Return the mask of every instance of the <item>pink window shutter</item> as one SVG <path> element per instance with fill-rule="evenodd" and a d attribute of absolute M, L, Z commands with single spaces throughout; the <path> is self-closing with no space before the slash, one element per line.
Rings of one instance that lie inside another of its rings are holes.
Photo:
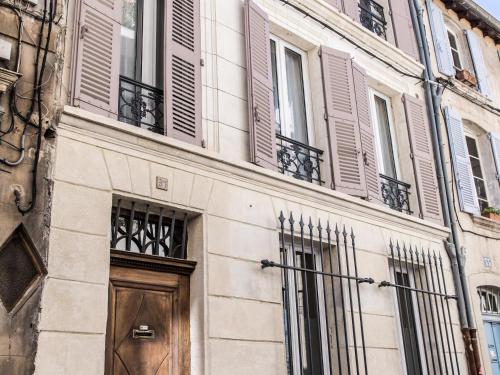
<path fill-rule="evenodd" d="M 420 203 L 420 216 L 424 218 L 433 220 L 438 222 L 442 222 L 439 192 L 437 182 L 434 160 L 432 142 L 429 130 L 426 108 L 424 102 L 405 94 L 404 97 L 404 104 L 408 129 L 418 195 Z"/>
<path fill-rule="evenodd" d="M 332 177 L 333 175 L 332 188 L 353 195 L 366 197 L 366 186 L 356 103 L 351 59 L 349 54 L 326 47 L 321 47 L 321 60 L 328 132 L 331 154 Z"/>
<path fill-rule="evenodd" d="M 258 165 L 277 171 L 277 161 L 274 116 L 273 89 L 272 83 L 269 23 L 267 14 L 251 0 L 247 0 L 245 4 L 245 18 L 247 69 L 248 99 L 249 117 L 250 149 L 251 161 Z"/>
<path fill-rule="evenodd" d="M 343 6 L 344 12 L 347 16 L 351 17 L 354 21 L 359 22 L 360 22 L 360 11 L 358 3 L 358 0 L 343 0 Z"/>
<path fill-rule="evenodd" d="M 411 18 L 409 4 L 408 0 L 391 0 L 390 4 L 392 19 L 394 33 L 397 47 L 418 61 L 419 59 L 418 50 L 416 41 L 415 32 Z"/>
<path fill-rule="evenodd" d="M 120 34 L 122 10 L 122 0 L 109 0 L 105 1 L 93 0 L 84 0 L 80 5 L 80 16 L 76 32 L 78 36 L 74 79 L 73 104 L 87 110 L 113 118 L 117 118 L 120 56 Z"/>
<path fill-rule="evenodd" d="M 166 2 L 166 31 L 165 66 L 164 97 L 165 103 L 166 135 L 198 146 L 202 144 L 201 91 L 201 43 L 200 20 L 200 0 L 172 0 Z"/>
<path fill-rule="evenodd" d="M 357 64 L 353 62 L 352 64 L 358 117 L 360 132 L 362 152 L 364 165 L 364 169 L 368 198 L 378 201 L 382 201 L 381 192 L 381 184 L 378 165 L 376 155 L 374 133 L 370 109 L 369 100 L 367 79 L 365 70 Z"/>

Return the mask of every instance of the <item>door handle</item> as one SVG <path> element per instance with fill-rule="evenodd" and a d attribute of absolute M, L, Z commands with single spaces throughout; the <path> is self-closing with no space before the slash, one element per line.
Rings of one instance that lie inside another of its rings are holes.
<path fill-rule="evenodd" d="M 150 330 L 148 325 L 139 325 L 138 329 L 133 329 L 132 334 L 133 339 L 143 339 L 141 340 L 147 339 L 151 339 L 149 340 L 155 339 L 155 330 L 151 329 Z"/>

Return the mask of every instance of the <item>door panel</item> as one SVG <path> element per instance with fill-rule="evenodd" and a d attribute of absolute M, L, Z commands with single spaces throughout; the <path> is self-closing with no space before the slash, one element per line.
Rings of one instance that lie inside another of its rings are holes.
<path fill-rule="evenodd" d="M 491 322 L 485 322 L 485 328 L 488 344 L 488 348 L 489 356 L 492 368 L 493 375 L 500 375 L 500 365 L 498 353 L 498 348 L 499 350 L 498 344 L 500 344 L 500 324 Z"/>
<path fill-rule="evenodd" d="M 109 294 L 109 306 L 106 357 L 106 375 L 166 375 L 189 374 L 189 277 L 149 271 L 112 267 Z M 154 285 L 150 282 L 155 279 Z"/>

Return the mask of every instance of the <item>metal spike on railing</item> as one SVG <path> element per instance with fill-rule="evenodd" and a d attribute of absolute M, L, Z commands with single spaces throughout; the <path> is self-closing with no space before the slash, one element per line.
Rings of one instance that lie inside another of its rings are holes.
<path fill-rule="evenodd" d="M 279 220 L 282 228 L 284 227 L 285 217 L 282 210 L 281 212 L 280 210 Z"/>

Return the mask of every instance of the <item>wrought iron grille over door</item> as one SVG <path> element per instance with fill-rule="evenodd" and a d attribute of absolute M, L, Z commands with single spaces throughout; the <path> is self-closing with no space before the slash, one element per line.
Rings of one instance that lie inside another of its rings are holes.
<path fill-rule="evenodd" d="M 368 374 L 360 293 L 360 284 L 365 283 L 374 284 L 374 279 L 359 277 L 356 256 L 355 237 L 353 231 L 348 232 L 346 228 L 332 227 L 328 222 L 324 229 L 320 222 L 314 226 L 311 219 L 306 224 L 302 218 L 296 223 L 291 213 L 287 220 L 282 212 L 279 218 L 280 226 L 280 264 L 265 259 L 261 262 L 263 268 L 276 267 L 282 269 L 282 290 L 287 356 L 288 374 L 314 375 L 321 374 Z"/>
<path fill-rule="evenodd" d="M 418 375 L 422 374 L 437 375 L 445 374 L 450 375 L 460 374 L 461 369 L 459 364 L 452 320 L 450 301 L 457 297 L 448 293 L 441 255 L 433 254 L 402 245 L 390 243 L 390 257 L 393 273 L 393 282 L 386 281 L 380 282 L 379 287 L 394 287 L 396 292 L 402 336 L 405 363 L 408 375 Z"/>

